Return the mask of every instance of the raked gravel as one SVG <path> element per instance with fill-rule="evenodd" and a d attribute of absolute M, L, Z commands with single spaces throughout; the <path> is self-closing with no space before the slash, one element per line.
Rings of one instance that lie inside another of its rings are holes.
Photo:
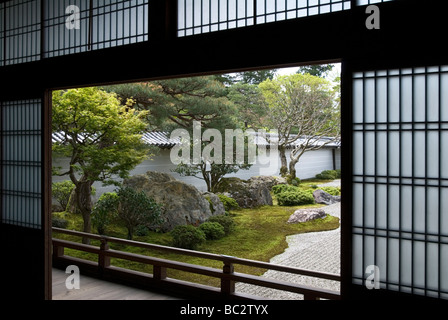
<path fill-rule="evenodd" d="M 270 259 L 270 263 L 296 267 L 310 270 L 340 274 L 340 227 L 334 230 L 321 232 L 313 232 L 288 236 L 286 240 L 288 244 L 288 248 L 282 253 Z M 308 286 L 338 291 L 340 290 L 340 283 L 335 281 L 269 270 L 261 276 L 267 278 L 296 283 Z M 261 287 L 243 283 L 236 283 L 236 292 L 245 293 L 258 296 L 265 299 L 284 300 L 299 300 L 303 299 L 303 295 L 284 291 Z M 340 218 L 340 203 L 336 203 L 322 208 L 326 213 Z M 340 186 L 340 180 L 336 180 L 324 185 Z"/>

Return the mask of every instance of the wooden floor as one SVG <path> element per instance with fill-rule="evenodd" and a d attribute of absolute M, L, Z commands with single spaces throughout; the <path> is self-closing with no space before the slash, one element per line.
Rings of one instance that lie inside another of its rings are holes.
<path fill-rule="evenodd" d="M 177 298 L 165 295 L 131 287 L 101 280 L 80 274 L 80 289 L 67 289 L 65 283 L 68 276 L 63 270 L 53 269 L 52 274 L 52 278 L 53 284 L 52 288 L 53 294 L 53 300 L 178 300 Z"/>

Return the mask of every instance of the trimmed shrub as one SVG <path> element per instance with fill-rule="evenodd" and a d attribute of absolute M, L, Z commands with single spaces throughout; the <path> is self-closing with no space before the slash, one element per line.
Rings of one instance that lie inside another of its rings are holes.
<path fill-rule="evenodd" d="M 119 199 L 118 195 L 114 192 L 109 192 L 111 193 L 106 193 L 102 194 L 97 202 L 94 207 L 91 214 L 91 218 L 93 226 L 96 227 L 99 234 L 105 234 L 105 229 L 112 221 L 117 215 Z"/>
<path fill-rule="evenodd" d="M 279 184 L 272 187 L 272 190 L 275 195 L 277 195 L 284 192 L 295 192 L 301 190 L 297 187 L 292 185 L 283 184 Z"/>
<path fill-rule="evenodd" d="M 232 198 L 222 194 L 218 194 L 219 199 L 220 199 L 224 206 L 225 211 L 228 211 L 232 210 L 240 208 L 236 200 Z"/>
<path fill-rule="evenodd" d="M 314 197 L 308 192 L 307 192 L 299 190 L 297 191 L 286 191 L 278 194 L 277 196 L 278 204 L 281 206 L 292 206 L 310 204 L 314 204 Z"/>
<path fill-rule="evenodd" d="M 146 226 L 142 225 L 138 225 L 135 229 L 134 233 L 135 233 L 136 236 L 147 236 L 149 234 L 149 230 Z"/>
<path fill-rule="evenodd" d="M 225 236 L 225 234 L 224 227 L 220 224 L 216 222 L 203 222 L 199 227 L 200 230 L 203 231 L 207 240 L 212 240 L 219 239 Z"/>
<path fill-rule="evenodd" d="M 173 239 L 173 246 L 186 249 L 196 249 L 200 244 L 204 243 L 206 239 L 205 235 L 203 231 L 191 225 L 181 225 L 175 227 L 171 232 Z"/>
<path fill-rule="evenodd" d="M 213 216 L 208 219 L 208 222 L 215 222 L 220 224 L 224 229 L 225 235 L 227 235 L 233 231 L 235 227 L 235 223 L 233 219 L 229 216 L 225 215 L 219 215 L 217 216 Z"/>
<path fill-rule="evenodd" d="M 161 215 L 162 213 L 162 206 L 142 191 L 139 192 L 130 187 L 120 187 L 117 192 L 119 200 L 118 207 L 118 217 L 121 219 L 128 230 L 128 239 L 132 240 L 134 230 L 137 226 L 142 225 L 152 229 L 156 229 L 162 221 Z"/>
<path fill-rule="evenodd" d="M 54 227 L 66 229 L 68 225 L 68 221 L 65 219 L 57 216 L 53 216 L 52 219 L 52 227 Z"/>
<path fill-rule="evenodd" d="M 340 172 L 339 170 L 339 174 L 337 170 L 325 170 L 321 172 L 322 173 L 316 175 L 316 178 L 319 179 L 328 180 L 332 180 L 340 178 Z"/>

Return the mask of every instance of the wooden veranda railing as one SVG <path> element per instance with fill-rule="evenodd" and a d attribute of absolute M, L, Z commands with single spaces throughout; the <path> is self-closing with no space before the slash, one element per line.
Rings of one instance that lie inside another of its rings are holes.
<path fill-rule="evenodd" d="M 108 279 L 118 280 L 153 288 L 157 288 L 185 294 L 190 296 L 199 295 L 204 298 L 256 299 L 257 297 L 235 292 L 235 282 L 241 282 L 269 288 L 287 291 L 304 295 L 304 300 L 325 299 L 340 299 L 340 293 L 336 291 L 310 287 L 294 283 L 286 282 L 248 274 L 235 272 L 233 268 L 235 264 L 260 268 L 336 281 L 340 281 L 340 275 L 307 270 L 229 256 L 195 251 L 105 236 L 57 228 L 52 228 L 53 232 L 99 240 L 100 247 L 71 241 L 53 238 L 53 266 L 61 268 L 71 264 L 75 264 L 86 273 Z M 108 243 L 114 243 L 142 248 L 150 250 L 161 250 L 166 252 L 220 261 L 224 264 L 221 270 L 214 268 L 159 258 L 111 249 Z M 173 279 L 167 277 L 167 269 L 174 269 L 214 277 L 220 279 L 221 283 L 219 288 Z M 118 267 L 111 265 L 111 258 L 115 258 L 138 262 L 153 266 L 153 274 L 144 273 Z M 99 255 L 97 262 L 71 257 L 64 254 L 64 247 Z"/>

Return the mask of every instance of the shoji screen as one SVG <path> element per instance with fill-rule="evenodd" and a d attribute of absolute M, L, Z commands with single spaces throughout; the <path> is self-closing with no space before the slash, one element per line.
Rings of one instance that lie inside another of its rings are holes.
<path fill-rule="evenodd" d="M 430 67 L 359 72 L 353 74 L 353 220 L 352 283 L 364 285 L 366 268 L 370 265 L 378 266 L 380 273 L 380 287 L 386 289 L 448 299 L 448 66 Z"/>
<path fill-rule="evenodd" d="M 0 102 L 1 120 L 0 125 L 1 145 L 1 200 L 2 223 L 41 229 L 42 200 L 41 169 L 42 162 L 41 143 L 42 139 L 41 116 L 42 102 L 39 98 L 35 100 L 24 100 Z"/>
<path fill-rule="evenodd" d="M 45 43 L 44 47 L 45 57 L 51 57 L 129 44 L 148 40 L 148 0 L 111 0 L 107 1 L 95 0 L 44 0 L 44 27 Z"/>
<path fill-rule="evenodd" d="M 0 4 L 0 39 L 2 43 L 0 46 L 1 51 L 0 56 L 3 65 L 7 65 L 34 61 L 40 59 L 40 24 L 41 20 L 40 12 L 41 10 L 40 1 L 36 0 L 14 0 Z"/>
<path fill-rule="evenodd" d="M 351 1 L 343 0 L 234 0 L 178 0 L 178 36 L 185 36 L 254 25 L 258 24 L 298 18 L 346 10 L 350 9 Z"/>

